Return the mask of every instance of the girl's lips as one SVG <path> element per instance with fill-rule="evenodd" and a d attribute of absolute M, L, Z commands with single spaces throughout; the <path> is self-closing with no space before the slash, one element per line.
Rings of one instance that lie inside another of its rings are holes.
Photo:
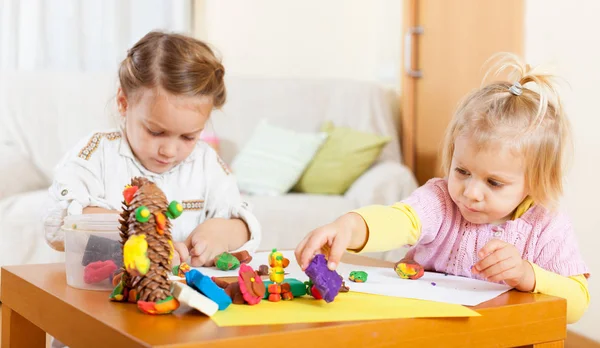
<path fill-rule="evenodd" d="M 171 163 L 169 162 L 163 161 L 156 159 L 156 161 L 160 164 L 164 165 L 168 165 Z"/>
<path fill-rule="evenodd" d="M 470 208 L 470 207 L 464 204 L 462 205 L 468 210 L 472 212 L 477 213 L 481 211 L 479 210 Z"/>

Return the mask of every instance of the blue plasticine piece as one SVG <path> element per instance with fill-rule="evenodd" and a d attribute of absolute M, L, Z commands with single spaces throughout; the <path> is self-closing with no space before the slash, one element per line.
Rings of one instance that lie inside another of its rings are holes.
<path fill-rule="evenodd" d="M 227 308 L 232 302 L 231 298 L 227 295 L 223 289 L 218 286 L 208 277 L 204 275 L 196 269 L 193 269 L 185 273 L 186 283 L 191 287 L 198 291 L 210 299 L 218 304 L 219 310 L 223 310 Z"/>

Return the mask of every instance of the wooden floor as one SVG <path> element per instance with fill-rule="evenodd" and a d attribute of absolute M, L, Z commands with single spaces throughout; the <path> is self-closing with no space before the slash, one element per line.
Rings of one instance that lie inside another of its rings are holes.
<path fill-rule="evenodd" d="M 567 336 L 564 347 L 567 348 L 600 348 L 600 343 L 587 338 L 578 334 L 568 331 Z M 46 348 L 50 348 L 50 337 L 48 334 L 46 337 Z M 0 326 L 1 328 L 2 317 L 1 312 L 2 308 L 2 304 L 0 302 Z M 0 333 L 1 336 L 1 330 Z"/>

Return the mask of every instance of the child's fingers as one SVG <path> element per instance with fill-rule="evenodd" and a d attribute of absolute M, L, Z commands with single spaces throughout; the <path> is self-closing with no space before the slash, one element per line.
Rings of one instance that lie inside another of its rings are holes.
<path fill-rule="evenodd" d="M 218 255 L 215 251 L 211 251 L 207 250 L 205 253 L 206 258 L 204 261 L 204 266 L 209 267 L 215 266 L 215 259 Z"/>
<path fill-rule="evenodd" d="M 198 256 L 192 256 L 190 259 L 190 265 L 194 267 L 202 267 L 204 264 L 204 262 L 202 258 Z"/>
<path fill-rule="evenodd" d="M 312 258 L 317 252 L 321 250 L 322 246 L 326 243 L 326 238 L 319 234 L 313 234 L 308 240 L 301 254 L 300 259 L 300 265 L 303 270 L 305 270 Z"/>
<path fill-rule="evenodd" d="M 333 241 L 329 252 L 328 263 L 328 268 L 331 270 L 335 270 L 337 266 L 341 260 L 343 254 L 347 247 L 349 243 L 349 237 L 346 236 L 346 234 L 338 234 Z"/>
<path fill-rule="evenodd" d="M 193 256 L 199 256 L 204 253 L 208 245 L 208 243 L 206 241 L 198 239 L 193 246 L 191 250 L 190 248 L 190 255 Z"/>
<path fill-rule="evenodd" d="M 508 269 L 501 272 L 492 276 L 488 277 L 487 278 L 488 281 L 493 282 L 505 281 L 508 280 L 518 278 L 517 268 L 513 266 L 513 268 Z"/>
<path fill-rule="evenodd" d="M 171 266 L 176 266 L 181 264 L 181 259 L 179 254 L 176 249 L 175 251 L 174 249 L 173 256 L 173 257 L 171 261 Z"/>
<path fill-rule="evenodd" d="M 503 249 L 500 249 L 486 256 L 474 265 L 473 270 L 479 273 L 483 272 L 490 267 L 499 263 L 511 257 L 510 253 Z"/>
<path fill-rule="evenodd" d="M 502 260 L 478 272 L 483 276 L 483 277 L 488 278 L 494 277 L 510 269 L 515 267 L 514 262 L 509 258 Z"/>
<path fill-rule="evenodd" d="M 175 242 L 173 245 L 175 250 L 178 255 L 180 259 L 180 262 L 184 262 L 188 260 L 189 256 L 189 252 L 188 249 L 184 243 L 180 242 Z"/>
<path fill-rule="evenodd" d="M 207 252 L 204 252 L 200 254 L 192 254 L 191 258 L 190 259 L 190 264 L 195 267 L 202 267 L 206 266 L 209 256 Z"/>
<path fill-rule="evenodd" d="M 507 243 L 501 240 L 497 239 L 492 239 L 494 240 L 489 241 L 484 247 L 480 249 L 478 253 L 478 257 L 481 259 L 485 258 L 487 255 L 491 254 L 497 250 L 502 248 L 506 246 L 508 244 Z"/>

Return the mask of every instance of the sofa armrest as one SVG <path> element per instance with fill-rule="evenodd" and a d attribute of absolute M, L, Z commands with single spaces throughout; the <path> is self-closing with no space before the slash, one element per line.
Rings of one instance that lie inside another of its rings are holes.
<path fill-rule="evenodd" d="M 374 204 L 390 205 L 403 199 L 412 193 L 418 187 L 417 182 L 412 172 L 405 166 L 399 163 L 390 161 L 384 161 L 376 164 L 360 176 L 345 193 L 345 198 L 351 200 L 356 207 L 361 207 Z"/>
<path fill-rule="evenodd" d="M 0 143 L 0 158 L 4 159 L 0 165 L 0 199 L 6 198 L 17 194 L 45 188 L 49 185 L 45 177 L 36 167 L 27 156 L 10 143 Z"/>

